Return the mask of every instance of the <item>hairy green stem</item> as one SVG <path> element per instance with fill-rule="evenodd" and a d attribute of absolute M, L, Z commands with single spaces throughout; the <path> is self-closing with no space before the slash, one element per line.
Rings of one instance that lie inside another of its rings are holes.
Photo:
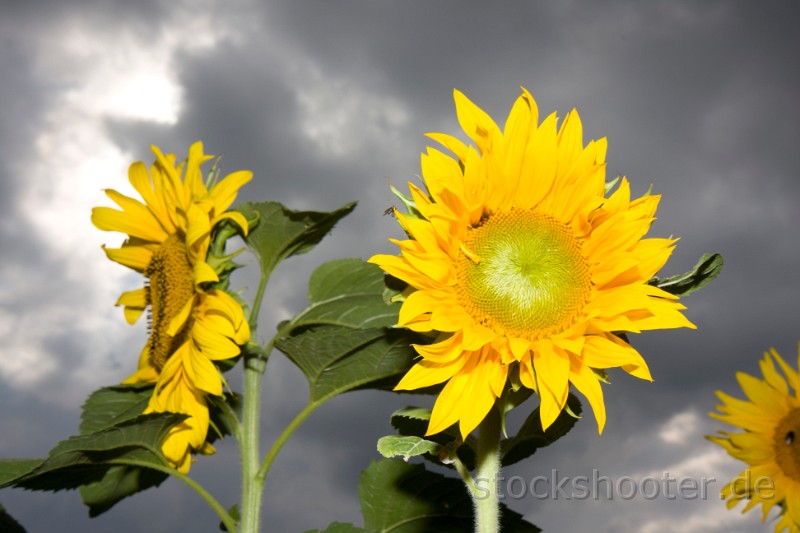
<path fill-rule="evenodd" d="M 242 478 L 241 521 L 241 533 L 260 533 L 260 525 L 263 485 L 257 474 L 260 457 L 259 439 L 260 419 L 261 387 L 262 377 L 266 367 L 266 358 L 268 354 L 257 350 L 244 350 L 244 398 L 240 444 Z M 259 286 L 251 308 L 249 320 L 251 335 L 255 335 L 260 308 L 270 273 L 262 271 Z"/>
<path fill-rule="evenodd" d="M 498 494 L 498 477 L 501 465 L 500 445 L 501 433 L 501 417 L 497 409 L 493 407 L 479 427 L 479 432 L 476 463 L 476 481 L 479 487 L 475 490 L 470 490 L 475 508 L 475 533 L 500 533 L 500 512 Z"/>
<path fill-rule="evenodd" d="M 242 436 L 240 443 L 242 474 L 241 533 L 259 533 L 263 485 L 257 477 L 260 456 L 259 443 L 259 413 L 262 377 L 266 362 L 257 354 L 245 354 L 244 397 L 242 429 Z"/>

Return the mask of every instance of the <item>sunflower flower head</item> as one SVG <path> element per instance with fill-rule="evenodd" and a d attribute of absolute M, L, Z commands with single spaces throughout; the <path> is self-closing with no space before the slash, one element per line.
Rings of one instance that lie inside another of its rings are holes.
<path fill-rule="evenodd" d="M 214 227 L 223 220 L 230 219 L 246 233 L 249 225 L 241 213 L 227 210 L 233 202 L 240 187 L 252 179 L 250 171 L 235 172 L 218 181 L 204 182 L 200 166 L 214 157 L 203 153 L 202 142 L 191 145 L 186 162 L 176 163 L 176 155 L 162 153 L 157 147 L 153 147 L 156 159 L 150 170 L 141 162 L 134 163 L 129 170 L 130 183 L 141 197 L 141 201 L 108 189 L 105 193 L 121 208 L 97 207 L 92 210 L 92 222 L 100 230 L 124 232 L 128 237 L 119 248 L 103 247 L 109 259 L 133 269 L 144 276 L 144 287 L 123 293 L 116 304 L 124 306 L 125 319 L 133 325 L 146 310 L 150 317 L 149 337 L 140 355 L 138 370 L 124 383 L 155 383 L 154 391 L 145 412 L 173 412 L 189 415 L 186 420 L 172 428 L 163 444 L 163 452 L 173 466 L 184 473 L 189 470 L 192 453 L 213 453 L 213 449 L 206 441 L 209 425 L 208 395 L 221 395 L 223 381 L 214 361 L 236 357 L 251 335 L 242 308 L 235 299 L 215 286 L 226 265 L 218 261 L 208 262 Z"/>
<path fill-rule="evenodd" d="M 717 395 L 723 404 L 717 406 L 718 412 L 708 413 L 711 417 L 744 430 L 736 433 L 721 431 L 706 438 L 721 446 L 733 457 L 747 463 L 748 467 L 721 490 L 729 510 L 743 501 L 747 501 L 743 513 L 761 504 L 762 508 L 762 521 L 766 521 L 769 511 L 777 505 L 780 513 L 774 532 L 800 533 L 800 377 L 797 371 L 785 362 L 774 349 L 766 353 L 760 363 L 763 379 L 740 372 L 735 375 L 747 398 L 741 401 L 718 390 Z"/>
<path fill-rule="evenodd" d="M 606 139 L 584 143 L 581 120 L 573 109 L 558 126 L 555 112 L 540 121 L 535 99 L 523 88 L 502 129 L 483 111 L 458 91 L 454 92 L 458 120 L 474 147 L 446 134 L 428 134 L 456 157 L 430 147 L 420 158 L 425 190 L 410 183 L 409 214 L 395 213 L 408 239 L 391 241 L 399 247 L 400 255 L 374 255 L 370 260 L 389 274 L 408 283 L 410 290 L 401 308 L 398 326 L 438 336 L 433 344 L 414 346 L 421 357 L 396 387 L 400 390 L 412 390 L 445 383 L 434 406 L 427 434 L 437 433 L 458 422 L 463 438 L 479 425 L 506 387 L 510 369 L 518 373 L 520 384 L 539 393 L 542 426 L 547 429 L 566 405 L 570 383 L 589 399 L 601 432 L 605 422 L 605 407 L 599 379 L 605 369 L 619 367 L 638 378 L 651 379 L 645 360 L 618 333 L 693 326 L 680 311 L 685 308 L 670 294 L 647 283 L 668 260 L 676 239 L 643 238 L 654 219 L 660 196 L 648 194 L 632 200 L 628 180 L 622 178 L 613 194 L 606 196 L 605 165 Z"/>

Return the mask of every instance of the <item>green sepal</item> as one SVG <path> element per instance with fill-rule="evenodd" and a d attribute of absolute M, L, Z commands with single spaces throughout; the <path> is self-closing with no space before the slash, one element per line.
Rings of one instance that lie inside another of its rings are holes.
<path fill-rule="evenodd" d="M 621 180 L 622 176 L 618 175 L 613 179 L 609 181 L 605 182 L 604 191 L 605 196 L 607 196 L 612 189 L 614 188 L 617 183 Z"/>
<path fill-rule="evenodd" d="M 398 198 L 405 208 L 407 217 L 419 219 L 424 218 L 418 209 L 415 202 L 412 198 L 405 195 L 390 183 L 390 190 L 395 197 Z M 392 206 L 392 211 L 395 209 Z"/>
<path fill-rule="evenodd" d="M 722 255 L 717 253 L 711 254 L 705 253 L 700 258 L 695 266 L 689 271 L 683 274 L 669 277 L 663 279 L 655 277 L 648 281 L 648 284 L 656 286 L 669 293 L 678 296 L 686 296 L 699 290 L 715 279 L 722 271 L 724 261 Z"/>
<path fill-rule="evenodd" d="M 218 288 L 224 290 L 228 289 L 230 276 L 235 270 L 244 266 L 243 264 L 236 263 L 232 260 L 246 250 L 246 248 L 241 248 L 228 254 L 220 255 L 216 255 L 210 252 L 207 257 L 206 261 L 220 278 L 220 281 L 213 284 L 213 288 Z"/>
<path fill-rule="evenodd" d="M 258 259 L 261 269 L 262 275 L 269 275 L 280 262 L 286 258 L 308 252 L 320 242 L 333 228 L 338 221 L 352 212 L 356 205 L 355 201 L 331 212 L 299 211 L 290 210 L 279 203 L 271 202 L 245 203 L 235 209 L 243 214 L 248 221 L 258 220 L 245 238 L 247 245 Z"/>
<path fill-rule="evenodd" d="M 515 463 L 532 455 L 537 449 L 546 447 L 565 435 L 574 426 L 582 411 L 581 404 L 577 397 L 570 393 L 565 407 L 553 423 L 546 431 L 542 429 L 540 414 L 540 408 L 535 409 L 527 418 L 516 435 L 509 438 L 502 439 L 501 446 L 502 465 L 507 466 Z"/>

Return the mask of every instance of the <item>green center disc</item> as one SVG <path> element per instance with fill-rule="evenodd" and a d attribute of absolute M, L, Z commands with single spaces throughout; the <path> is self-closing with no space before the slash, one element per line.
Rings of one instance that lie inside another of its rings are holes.
<path fill-rule="evenodd" d="M 589 298 L 591 287 L 588 264 L 581 252 L 581 244 L 571 228 L 549 216 L 529 210 L 513 210 L 493 215 L 468 233 L 464 245 L 479 261 L 462 254 L 458 261 L 459 301 L 478 322 L 507 335 L 535 340 L 562 331 L 571 325 Z"/>

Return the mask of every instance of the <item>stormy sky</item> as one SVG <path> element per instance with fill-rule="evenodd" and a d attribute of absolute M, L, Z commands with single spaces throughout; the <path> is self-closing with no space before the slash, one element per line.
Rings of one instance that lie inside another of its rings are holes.
<path fill-rule="evenodd" d="M 252 169 L 256 177 L 241 192 L 240 200 L 278 200 L 295 209 L 330 210 L 355 199 L 360 205 L 315 252 L 287 263 L 275 273 L 260 320 L 261 341 L 271 336 L 275 323 L 304 308 L 308 273 L 324 260 L 396 251 L 386 238 L 401 236 L 395 222 L 382 213 L 393 201 L 386 184 L 417 180 L 426 131 L 459 132 L 452 101 L 453 87 L 461 90 L 502 124 L 522 85 L 533 93 L 543 114 L 579 109 L 586 138 L 609 137 L 608 175 L 626 174 L 637 196 L 652 188 L 664 196 L 650 236 L 682 238 L 663 274 L 683 273 L 705 250 L 725 254 L 723 277 L 685 302 L 698 331 L 649 332 L 632 339 L 652 368 L 653 384 L 616 372 L 605 389 L 608 421 L 602 437 L 590 416 L 561 441 L 505 472 L 528 481 L 539 475 L 628 477 L 711 478 L 707 498 L 622 498 L 579 501 L 528 496 L 505 501 L 546 531 L 648 532 L 772 530 L 755 516 L 726 511 L 716 493 L 742 466 L 702 437 L 723 427 L 707 417 L 719 388 L 741 397 L 734 375 L 738 369 L 754 374 L 762 351 L 773 346 L 794 363 L 799 340 L 800 178 L 796 159 L 800 136 L 798 6 L 791 2 L 704 1 L 600 2 L 317 1 L 33 1 L 0 4 L 0 343 L 0 457 L 39 456 L 77 429 L 81 402 L 95 388 L 118 382 L 132 372 L 145 332 L 143 322 L 132 328 L 113 304 L 120 292 L 139 286 L 140 278 L 106 259 L 99 245 L 119 243 L 121 236 L 98 231 L 88 222 L 92 206 L 109 204 L 101 189 L 128 191 L 127 166 L 135 160 L 151 161 L 150 143 L 179 154 L 201 138 L 208 152 L 223 155 L 223 170 Z M 272 531 L 304 531 L 337 520 L 361 523 L 356 490 L 359 472 L 378 457 L 374 441 L 391 431 L 387 419 L 396 408 L 425 399 L 360 391 L 336 398 L 308 419 L 280 455 L 266 484 L 264 516 Z M 218 519 L 189 488 L 171 479 L 162 488 L 129 498 L 98 519 L 89 519 L 76 494 L 0 490 L 0 502 L 30 531 L 215 531 Z M 306 403 L 307 385 L 301 373 L 277 353 L 270 361 L 265 384 L 262 440 L 267 446 Z M 225 506 L 238 500 L 238 457 L 232 438 L 192 467 L 192 476 L 209 485 Z M 235 282 L 253 287 L 256 279 L 246 270 Z"/>

